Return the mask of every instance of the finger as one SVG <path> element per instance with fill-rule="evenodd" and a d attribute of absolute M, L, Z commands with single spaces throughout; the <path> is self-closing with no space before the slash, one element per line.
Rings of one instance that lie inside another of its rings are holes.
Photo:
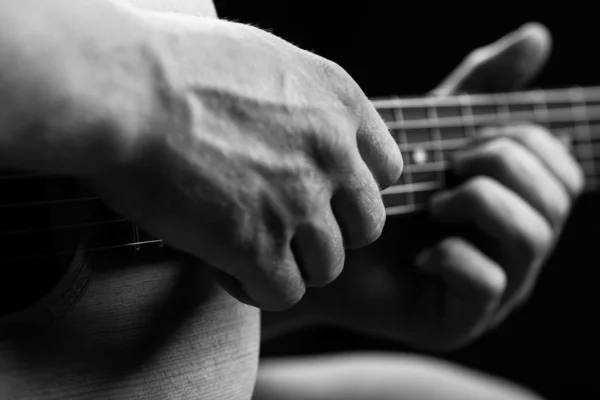
<path fill-rule="evenodd" d="M 255 301 L 246 293 L 242 287 L 241 283 L 236 279 L 222 271 L 217 269 L 210 270 L 213 272 L 222 288 L 233 297 L 239 301 L 245 304 L 258 308 L 261 306 Z"/>
<path fill-rule="evenodd" d="M 486 140 L 494 137 L 498 135 L 505 135 L 518 142 L 534 154 L 551 172 L 564 186 L 572 197 L 577 197 L 581 192 L 584 186 L 584 177 L 581 168 L 560 140 L 543 128 L 538 126 L 528 126 L 509 125 L 500 127 L 485 129 L 480 136 L 480 140 Z"/>
<path fill-rule="evenodd" d="M 529 291 L 538 274 L 543 258 L 548 252 L 554 240 L 552 229 L 542 216 L 514 192 L 489 177 L 479 176 L 453 190 L 439 193 L 432 198 L 431 212 L 435 219 L 446 222 L 462 223 L 473 227 L 482 237 L 489 238 L 491 246 L 487 254 L 506 270 L 507 277 L 507 286 L 501 307 L 510 308 L 520 301 Z"/>
<path fill-rule="evenodd" d="M 343 268 L 345 257 L 345 250 L 341 231 L 331 209 L 322 213 L 321 217 L 298 227 L 297 231 L 291 243 L 292 250 L 296 261 L 303 275 L 306 286 L 323 286 L 335 280 Z"/>
<path fill-rule="evenodd" d="M 286 249 L 286 256 L 276 257 L 271 260 L 266 259 L 256 265 L 248 264 L 239 275 L 233 277 L 239 282 L 241 291 L 246 294 L 250 299 L 262 309 L 268 311 L 279 311 L 287 309 L 299 302 L 305 294 L 306 288 L 304 283 L 304 279 L 292 253 L 291 249 Z M 257 271 L 266 271 L 266 273 L 257 273 Z"/>
<path fill-rule="evenodd" d="M 534 78 L 546 63 L 551 50 L 551 35 L 543 25 L 536 23 L 528 23 L 516 31 L 487 46 L 474 50 L 432 93 L 441 96 L 465 92 L 489 92 L 510 91 L 518 88 Z"/>
<path fill-rule="evenodd" d="M 458 179 L 465 180 L 476 176 L 483 175 L 493 178 L 519 195 L 524 199 L 535 209 L 542 213 L 551 225 L 556 228 L 561 226 L 570 208 L 570 198 L 565 188 L 531 151 L 515 141 L 505 136 L 500 136 L 457 154 L 454 165 L 453 171 Z"/>
<path fill-rule="evenodd" d="M 397 182 L 402 172 L 403 164 L 402 156 L 398 145 L 390 133 L 385 123 L 371 102 L 365 98 L 365 105 L 363 113 L 362 123 L 357 133 L 357 143 L 360 154 L 362 158 L 370 170 L 378 184 L 380 191 Z"/>
<path fill-rule="evenodd" d="M 278 311 L 286 309 L 297 303 L 303 296 L 306 289 L 303 277 L 291 248 L 291 244 L 293 232 L 285 221 L 287 211 L 282 208 L 281 199 L 277 197 L 264 196 L 263 200 L 264 204 L 257 212 L 261 212 L 259 220 L 263 223 L 257 223 L 253 226 L 248 226 L 240 230 L 241 234 L 230 238 L 229 242 L 242 251 L 232 260 L 220 268 L 238 283 L 237 292 L 232 294 L 244 303 L 243 294 L 263 310 Z M 240 221 L 240 225 L 249 222 Z"/>
<path fill-rule="evenodd" d="M 343 181 L 334 194 L 332 200 L 332 208 L 338 223 L 343 233 L 345 248 L 356 248 L 365 246 L 376 240 L 381 234 L 386 218 L 385 208 L 381 194 L 376 182 L 367 167 L 357 155 L 353 162 L 356 166 L 353 170 L 354 174 Z"/>
<path fill-rule="evenodd" d="M 506 287 L 506 275 L 499 265 L 490 259 L 474 246 L 461 238 L 452 237 L 444 240 L 432 248 L 424 250 L 417 258 L 416 265 L 421 271 L 429 275 L 441 278 L 443 285 L 430 285 L 423 295 L 422 304 L 440 304 L 444 308 L 436 313 L 441 319 L 439 327 L 448 341 L 443 345 L 453 348 L 467 342 L 481 333 L 494 315 L 501 300 Z M 425 310 L 434 307 L 425 305 Z M 445 291 L 440 295 L 439 290 Z"/>

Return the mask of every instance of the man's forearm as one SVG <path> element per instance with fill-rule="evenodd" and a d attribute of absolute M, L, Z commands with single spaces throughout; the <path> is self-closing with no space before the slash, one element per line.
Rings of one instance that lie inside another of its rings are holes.
<path fill-rule="evenodd" d="M 77 173 L 93 172 L 127 155 L 138 132 L 151 114 L 151 103 L 156 96 L 152 91 L 151 76 L 153 69 L 144 45 L 149 33 L 128 9 L 119 7 L 107 0 L 70 1 L 66 0 L 24 1 L 15 2 L 2 0 L 0 4 L 0 131 L 0 167 L 8 168 L 46 170 L 54 172 Z"/>

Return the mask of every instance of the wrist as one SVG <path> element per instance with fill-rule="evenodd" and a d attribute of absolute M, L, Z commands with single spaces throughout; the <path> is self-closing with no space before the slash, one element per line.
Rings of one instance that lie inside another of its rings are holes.
<path fill-rule="evenodd" d="M 82 175 L 98 173 L 135 157 L 148 138 L 160 100 L 156 88 L 157 60 L 151 50 L 156 32 L 148 27 L 133 11 L 116 6 L 109 1 L 77 2 L 54 1 L 51 7 L 12 7 L 9 16 L 1 19 L 14 34 L 0 42 L 0 50 L 3 54 L 0 64 L 4 79 L 0 84 L 0 101 L 4 106 L 0 118 L 3 129 L 0 133 L 1 156 L 0 167 L 39 170 L 55 173 Z"/>

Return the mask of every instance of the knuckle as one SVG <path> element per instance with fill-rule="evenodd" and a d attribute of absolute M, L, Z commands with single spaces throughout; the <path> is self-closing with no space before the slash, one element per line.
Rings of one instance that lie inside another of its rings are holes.
<path fill-rule="evenodd" d="M 570 210 L 571 204 L 570 200 L 566 192 L 561 190 L 552 199 L 550 203 L 550 207 L 551 219 L 554 223 L 560 224 L 567 216 Z"/>
<path fill-rule="evenodd" d="M 366 202 L 363 206 L 362 214 L 365 215 L 366 220 L 358 235 L 346 244 L 346 248 L 358 248 L 366 246 L 376 241 L 381 235 L 383 231 L 387 217 L 383 200 L 380 195 Z M 350 221 L 357 220 L 352 216 L 347 216 L 346 219 Z"/>
<path fill-rule="evenodd" d="M 507 279 L 506 275 L 501 268 L 496 267 L 493 263 L 486 267 L 483 264 L 479 270 L 480 275 L 477 278 L 477 284 L 473 287 L 474 291 L 473 293 L 479 297 L 481 302 L 481 306 L 485 308 L 495 306 L 504 294 L 507 283 Z M 449 237 L 440 242 L 438 246 L 439 256 L 448 259 L 452 258 L 456 260 L 464 260 L 470 262 L 464 259 L 468 253 L 464 251 L 467 244 L 463 239 L 456 237 Z"/>
<path fill-rule="evenodd" d="M 283 295 L 279 296 L 278 301 L 273 303 L 269 308 L 270 311 L 283 311 L 288 309 L 292 307 L 301 301 L 306 291 L 306 288 L 303 283 L 299 283 L 296 289 L 289 291 Z"/>
<path fill-rule="evenodd" d="M 303 220 L 312 218 L 314 215 L 318 215 L 328 205 L 331 194 L 331 190 L 330 186 L 324 179 L 318 171 L 311 169 L 305 171 L 297 177 L 296 182 L 292 183 L 285 194 L 290 213 L 297 219 Z"/>
<path fill-rule="evenodd" d="M 461 193 L 466 205 L 476 206 L 483 203 L 483 204 L 487 203 L 492 199 L 490 199 L 497 190 L 499 184 L 493 179 L 487 176 L 476 176 L 467 182 L 463 187 Z"/>
<path fill-rule="evenodd" d="M 337 177 L 353 172 L 355 165 L 353 165 L 353 159 L 358 151 L 356 144 L 357 140 L 357 122 L 348 116 L 347 112 L 338 110 L 327 109 L 317 110 L 309 128 L 308 126 L 304 133 L 307 135 L 307 140 L 304 163 L 307 168 L 313 168 L 319 170 L 323 176 L 333 174 Z"/>
<path fill-rule="evenodd" d="M 461 240 L 455 237 L 450 237 L 443 240 L 436 246 L 431 250 L 435 253 L 433 254 L 437 253 L 437 258 L 451 258 L 456 251 L 457 247 L 461 245 Z"/>
<path fill-rule="evenodd" d="M 487 145 L 487 149 L 490 161 L 494 166 L 505 169 L 511 165 L 518 153 L 517 153 L 520 149 L 516 143 L 506 137 L 500 137 L 494 140 L 493 140 Z"/>
<path fill-rule="evenodd" d="M 383 203 L 381 206 L 383 211 L 378 214 L 380 215 L 376 220 L 374 217 L 374 222 L 373 227 L 370 232 L 366 233 L 364 238 L 363 245 L 364 246 L 368 245 L 376 241 L 381 235 L 383 231 L 385 224 L 387 216 L 386 217 L 385 209 L 383 209 Z"/>
<path fill-rule="evenodd" d="M 569 182 L 572 189 L 572 194 L 576 197 L 580 195 L 583 191 L 585 186 L 585 177 L 582 168 L 578 164 L 574 162 L 573 165 L 575 166 L 571 182 Z"/>
<path fill-rule="evenodd" d="M 554 240 L 553 232 L 549 225 L 544 222 L 541 217 L 534 222 L 533 221 L 525 228 L 521 229 L 520 241 L 521 245 L 521 252 L 530 263 L 533 263 L 542 258 L 547 252 L 551 246 Z"/>
<path fill-rule="evenodd" d="M 532 124 L 524 124 L 519 126 L 520 130 L 520 135 L 529 140 L 533 143 L 539 142 L 541 140 L 545 140 L 553 136 L 552 135 L 549 130 L 544 127 L 540 125 Z"/>
<path fill-rule="evenodd" d="M 401 176 L 404 166 L 404 162 L 403 157 L 397 145 L 394 146 L 397 148 L 389 148 L 389 157 L 386 158 L 386 162 L 384 166 L 383 171 L 379 180 L 380 187 L 382 190 L 393 185 L 397 183 Z M 383 132 L 387 135 L 390 134 L 387 132 Z"/>
<path fill-rule="evenodd" d="M 345 69 L 338 64 L 330 60 L 322 59 L 321 66 L 321 70 L 326 83 L 336 96 L 340 105 L 349 110 L 354 114 L 358 111 L 359 105 L 357 101 L 361 92 L 358 85 Z"/>
<path fill-rule="evenodd" d="M 507 277 L 505 273 L 500 269 L 494 269 L 494 272 L 488 275 L 488 279 L 484 281 L 483 293 L 484 293 L 488 303 L 491 306 L 497 306 L 504 294 L 506 290 L 507 284 Z"/>
<path fill-rule="evenodd" d="M 322 287 L 327 285 L 331 283 L 336 280 L 342 271 L 345 263 L 345 253 L 342 247 L 342 251 L 334 251 L 337 255 L 332 262 L 322 268 L 317 268 L 314 274 L 311 274 L 310 280 L 306 284 L 310 286 Z"/>

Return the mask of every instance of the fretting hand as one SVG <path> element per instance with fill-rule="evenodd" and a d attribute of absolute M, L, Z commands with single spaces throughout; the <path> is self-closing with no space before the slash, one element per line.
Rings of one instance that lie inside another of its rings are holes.
<path fill-rule="evenodd" d="M 415 259 L 407 259 L 405 244 L 416 240 L 409 224 L 390 219 L 380 239 L 372 246 L 348 253 L 345 271 L 331 286 L 309 292 L 305 309 L 316 309 L 325 320 L 399 339 L 418 347 L 432 349 L 450 349 L 466 343 L 500 321 L 527 297 L 536 281 L 542 265 L 554 246 L 574 199 L 583 188 L 582 172 L 565 147 L 548 130 L 532 125 L 489 127 L 472 146 L 457 154 L 452 170 L 459 184 L 434 196 L 429 210 L 433 224 L 417 226 L 421 232 L 430 229 L 428 237 L 444 230 L 445 235 L 421 251 Z M 520 30 L 491 45 L 475 51 L 434 93 L 441 95 L 463 92 L 512 90 L 526 82 L 543 66 L 550 49 L 550 36 L 540 25 L 527 25 Z"/>

